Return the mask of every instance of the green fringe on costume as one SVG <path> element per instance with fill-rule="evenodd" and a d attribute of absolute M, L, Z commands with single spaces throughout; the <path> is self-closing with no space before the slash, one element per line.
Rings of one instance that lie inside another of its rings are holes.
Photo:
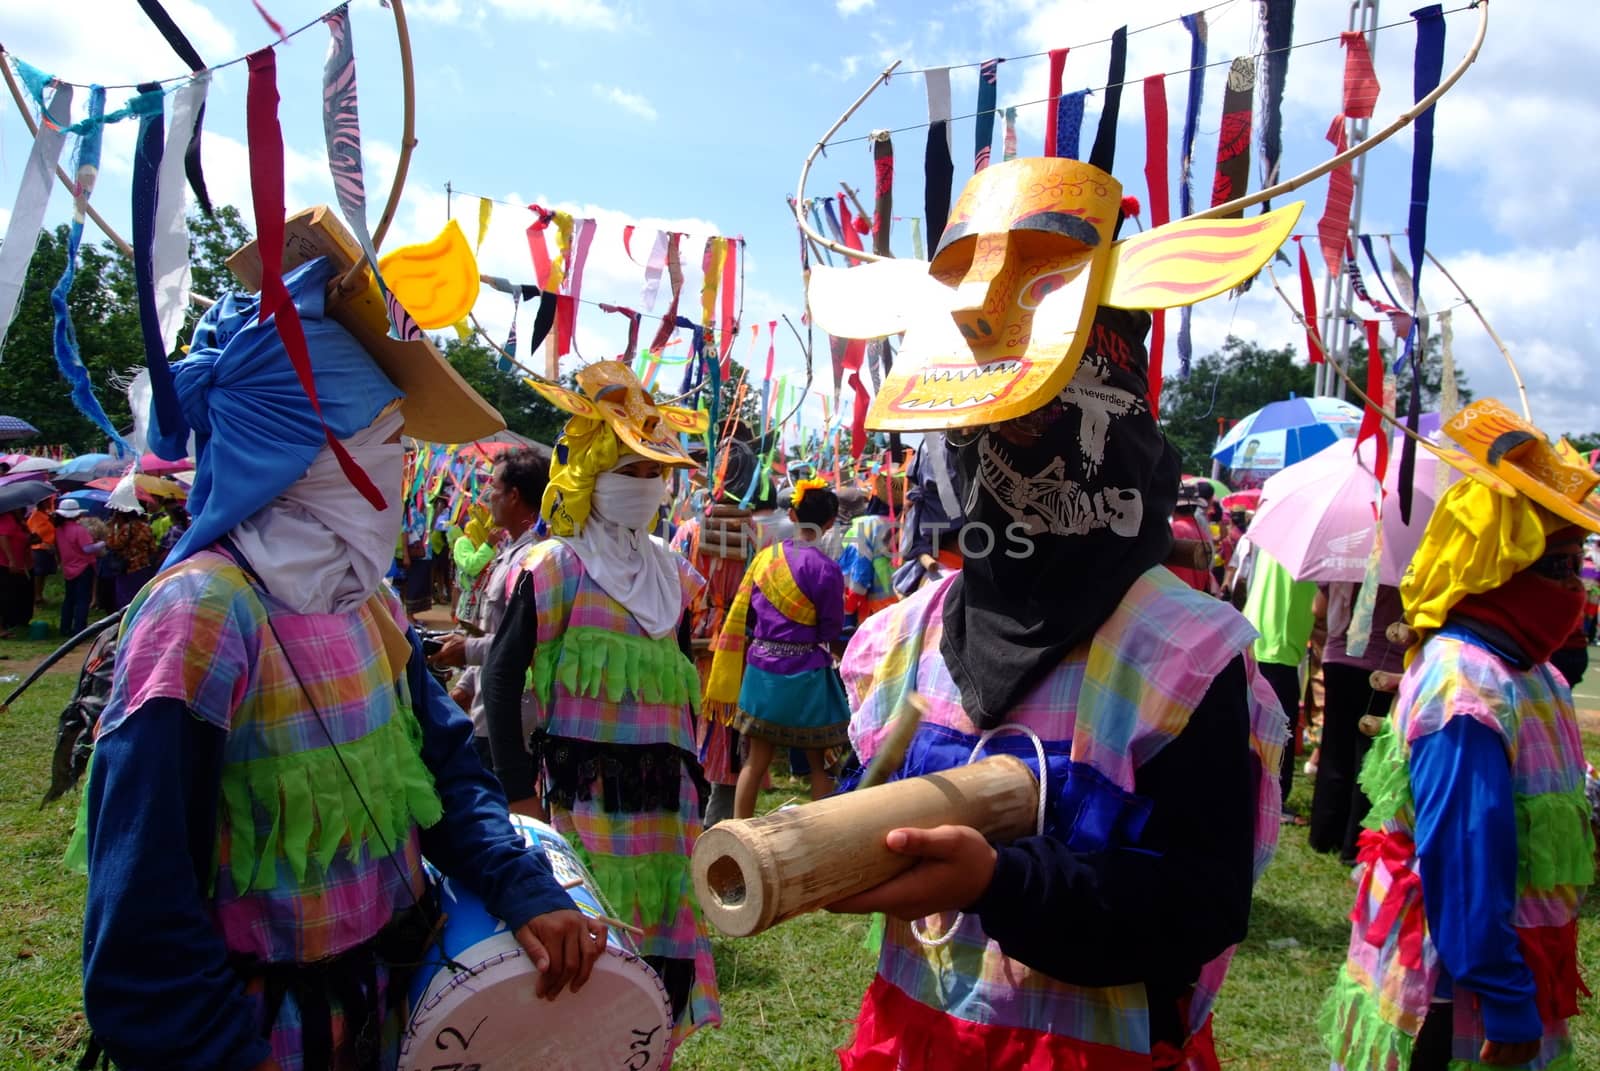
<path fill-rule="evenodd" d="M 1383 1019 L 1375 999 L 1364 986 L 1342 969 L 1338 979 L 1319 1012 L 1317 1026 L 1333 1059 L 1349 1071 L 1405 1071 L 1410 1067 L 1415 1038 Z"/>
<path fill-rule="evenodd" d="M 666 853 L 656 853 L 632 857 L 590 854 L 577 834 L 567 834 L 566 839 L 599 886 L 602 902 L 618 918 L 629 921 L 637 911 L 638 924 L 645 929 L 672 924 L 684 902 L 694 904 L 690 863 L 688 857 Z"/>
<path fill-rule="evenodd" d="M 413 823 L 427 828 L 441 819 L 442 807 L 431 775 L 421 759 L 421 727 L 409 711 L 401 710 L 382 727 L 335 750 L 330 747 L 224 766 L 220 809 L 230 837 L 229 864 L 233 882 L 240 891 L 266 891 L 277 886 L 277 858 L 286 860 L 297 880 L 303 881 L 312 862 L 325 870 L 341 849 L 378 841 L 372 851 L 398 850 Z M 265 842 L 256 836 L 257 813 L 264 810 L 272 823 Z"/>
<path fill-rule="evenodd" d="M 88 788 L 93 771 L 94 755 L 91 753 L 79 785 L 79 798 L 74 825 L 64 857 L 64 864 L 71 870 L 87 876 L 88 867 L 87 848 L 88 800 Z"/>
<path fill-rule="evenodd" d="M 1587 886 L 1593 883 L 1595 872 L 1595 842 L 1585 791 L 1581 787 L 1569 792 L 1516 797 L 1519 853 L 1519 890 L 1549 891 L 1559 886 Z"/>
<path fill-rule="evenodd" d="M 541 703 L 548 709 L 556 681 L 571 693 L 618 703 L 628 692 L 650 704 L 691 705 L 698 714 L 701 696 L 700 680 L 692 662 L 683 655 L 674 636 L 651 639 L 618 633 L 599 628 L 582 626 L 568 629 L 558 642 L 538 647 L 533 666 L 533 688 Z"/>
<path fill-rule="evenodd" d="M 1385 822 L 1404 816 L 1409 821 L 1413 804 L 1409 780 L 1408 764 L 1401 741 L 1390 720 L 1385 719 L 1382 731 L 1375 737 L 1358 776 L 1359 787 L 1371 802 L 1371 808 L 1363 824 L 1366 828 L 1377 829 Z"/>
<path fill-rule="evenodd" d="M 882 946 L 886 931 L 886 915 L 880 912 L 870 915 L 869 929 L 862 943 L 862 949 L 876 958 L 881 954 Z"/>

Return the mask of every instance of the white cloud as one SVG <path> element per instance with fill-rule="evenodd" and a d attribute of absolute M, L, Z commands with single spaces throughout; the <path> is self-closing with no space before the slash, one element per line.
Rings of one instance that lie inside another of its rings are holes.
<path fill-rule="evenodd" d="M 463 10 L 458 0 L 412 0 L 406 7 L 408 17 L 420 20 L 454 22 L 461 18 Z"/>
<path fill-rule="evenodd" d="M 616 30 L 624 19 L 615 7 L 600 0 L 488 0 L 489 5 L 496 10 L 515 17 L 552 21 L 571 26 L 602 30 Z"/>
<path fill-rule="evenodd" d="M 109 85 L 182 74 L 186 67 L 136 5 L 116 0 L 80 0 L 74 3 L 68 18 L 54 5 L 0 0 L 0 13 L 6 24 L 6 44 L 15 55 L 67 80 L 85 84 L 93 82 Z M 163 5 L 203 59 L 214 64 L 237 56 L 242 50 L 232 31 L 210 10 L 195 0 L 169 0 Z M 107 110 L 120 106 L 124 91 L 109 92 Z M 77 106 L 81 110 L 86 93 L 79 90 Z"/>
<path fill-rule="evenodd" d="M 659 117 L 654 106 L 644 96 L 627 91 L 615 86 L 606 87 L 596 83 L 593 88 L 596 95 L 645 120 L 653 122 Z"/>
<path fill-rule="evenodd" d="M 846 18 L 859 13 L 870 10 L 875 6 L 875 0 L 836 0 L 835 5 L 839 15 Z"/>

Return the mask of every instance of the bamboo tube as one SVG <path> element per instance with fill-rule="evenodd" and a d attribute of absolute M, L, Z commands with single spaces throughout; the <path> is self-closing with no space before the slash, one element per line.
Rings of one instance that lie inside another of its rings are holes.
<path fill-rule="evenodd" d="M 747 937 L 795 916 L 813 911 L 876 886 L 908 869 L 915 860 L 888 850 L 885 837 L 893 828 L 930 828 L 947 824 L 967 825 L 1000 842 L 1034 833 L 1039 791 L 1031 770 L 1017 758 L 1002 755 L 950 770 L 836 796 L 755 819 L 721 822 L 700 836 L 690 861 L 695 891 L 705 917 L 725 935 Z"/>

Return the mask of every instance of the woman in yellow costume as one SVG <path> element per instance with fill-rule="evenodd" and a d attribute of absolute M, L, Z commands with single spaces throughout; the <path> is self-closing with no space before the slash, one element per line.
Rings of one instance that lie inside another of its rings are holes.
<path fill-rule="evenodd" d="M 577 374 L 583 395 L 545 384 L 533 385 L 572 415 L 556 446 L 541 512 L 554 537 L 531 547 L 480 677 L 494 765 L 515 810 L 537 815 L 541 796 L 553 824 L 585 859 L 614 911 L 643 930 L 640 952 L 661 977 L 672 1000 L 675 1046 L 700 1026 L 721 1022 L 710 943 L 693 901 L 688 855 L 701 828 L 704 782 L 695 756 L 693 724 L 699 701 L 699 680 L 688 652 L 688 608 L 704 582 L 686 561 L 652 533 L 665 495 L 665 469 L 692 463 L 677 442 L 677 431 L 691 429 L 694 415 L 655 406 L 626 365 L 600 361 Z M 524 735 L 521 696 L 530 672 L 539 729 Z"/>
<path fill-rule="evenodd" d="M 844 582 L 840 566 L 814 545 L 837 519 L 838 499 L 823 480 L 802 480 L 795 486 L 790 514 L 798 536 L 763 549 L 748 571 L 715 646 L 716 655 L 706 695 L 714 701 L 737 702 L 739 732 L 750 741 L 750 753 L 740 771 L 735 801 L 735 818 L 753 817 L 757 795 L 778 746 L 805 749 L 814 800 L 833 791 L 825 769 L 824 750 L 847 743 L 850 713 L 843 686 L 826 645 L 837 640 L 843 628 Z"/>

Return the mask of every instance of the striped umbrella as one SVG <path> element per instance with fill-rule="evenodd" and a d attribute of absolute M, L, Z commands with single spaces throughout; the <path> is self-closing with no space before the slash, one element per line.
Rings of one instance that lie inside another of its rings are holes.
<path fill-rule="evenodd" d="M 1313 455 L 1340 440 L 1354 438 L 1360 428 L 1361 409 L 1343 400 L 1327 397 L 1303 398 L 1291 396 L 1288 400 L 1271 403 L 1240 420 L 1218 443 L 1212 454 L 1214 459 L 1233 470 L 1277 471 Z"/>
<path fill-rule="evenodd" d="M 38 430 L 28 422 L 19 418 L 7 415 L 0 415 L 0 441 L 6 441 L 33 437 L 39 434 Z"/>

